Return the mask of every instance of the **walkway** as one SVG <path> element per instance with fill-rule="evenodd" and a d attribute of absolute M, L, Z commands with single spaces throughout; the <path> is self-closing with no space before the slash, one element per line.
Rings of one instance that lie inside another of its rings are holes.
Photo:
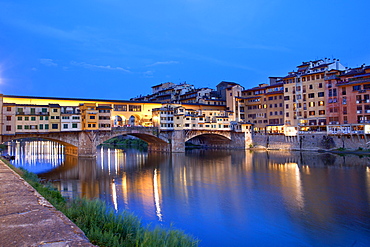
<path fill-rule="evenodd" d="M 87 239 L 82 231 L 63 214 L 57 210 L 17 174 L 0 160 L 0 246 L 37 246 L 54 247 L 77 246 L 93 246 Z"/>

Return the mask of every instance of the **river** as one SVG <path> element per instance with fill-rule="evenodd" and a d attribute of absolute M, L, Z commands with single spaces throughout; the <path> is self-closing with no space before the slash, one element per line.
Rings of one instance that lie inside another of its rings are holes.
<path fill-rule="evenodd" d="M 54 142 L 13 142 L 7 153 L 17 156 L 13 164 L 36 173 L 42 178 L 50 179 L 65 197 L 83 196 L 89 198 L 100 198 L 118 212 L 129 210 L 141 218 L 144 223 L 180 229 L 200 240 L 200 246 L 370 246 L 370 158 L 352 155 L 339 156 L 326 153 L 277 151 L 203 150 L 192 150 L 178 154 L 151 153 L 130 149 L 125 150 L 99 147 L 97 159 L 80 158 L 62 155 L 63 147 Z"/>

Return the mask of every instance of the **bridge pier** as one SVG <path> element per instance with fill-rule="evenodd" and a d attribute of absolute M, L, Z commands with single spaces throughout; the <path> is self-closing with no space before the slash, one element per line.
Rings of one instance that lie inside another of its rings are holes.
<path fill-rule="evenodd" d="M 170 141 L 171 148 L 170 152 L 175 153 L 184 153 L 185 151 L 185 132 L 182 130 L 174 130 L 172 133 Z"/>
<path fill-rule="evenodd" d="M 97 146 L 95 142 L 95 135 L 94 135 L 89 132 L 80 132 L 78 136 L 79 145 L 78 146 L 78 156 L 83 157 L 95 157 L 96 155 L 97 150 Z"/>

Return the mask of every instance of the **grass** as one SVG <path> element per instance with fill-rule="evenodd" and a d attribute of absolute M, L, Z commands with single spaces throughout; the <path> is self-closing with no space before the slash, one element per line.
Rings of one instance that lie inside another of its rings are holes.
<path fill-rule="evenodd" d="M 130 246 L 134 247 L 145 246 L 176 246 L 181 247 L 194 246 L 198 246 L 198 241 L 190 236 L 185 234 L 181 231 L 173 229 L 165 229 L 157 227 L 151 230 L 149 226 L 144 226 L 136 216 L 126 211 L 121 214 L 116 214 L 113 209 L 109 209 L 104 202 L 97 200 L 89 200 L 81 198 L 73 199 L 68 201 L 53 187 L 49 184 L 41 184 L 39 179 L 36 174 L 27 171 L 23 169 L 18 169 L 8 163 L 8 161 L 1 159 L 8 165 L 19 174 L 45 198 L 56 208 L 62 212 L 78 226 L 85 234 L 89 238 L 90 242 L 101 247 L 108 246 Z"/>

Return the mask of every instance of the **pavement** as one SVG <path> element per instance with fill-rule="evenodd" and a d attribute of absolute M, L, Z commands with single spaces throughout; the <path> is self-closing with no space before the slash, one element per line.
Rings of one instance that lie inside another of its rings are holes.
<path fill-rule="evenodd" d="M 0 160 L 0 247 L 33 246 L 55 247 L 78 246 L 93 246 L 86 237 L 82 231 L 63 214 L 57 210 L 16 173 Z"/>

